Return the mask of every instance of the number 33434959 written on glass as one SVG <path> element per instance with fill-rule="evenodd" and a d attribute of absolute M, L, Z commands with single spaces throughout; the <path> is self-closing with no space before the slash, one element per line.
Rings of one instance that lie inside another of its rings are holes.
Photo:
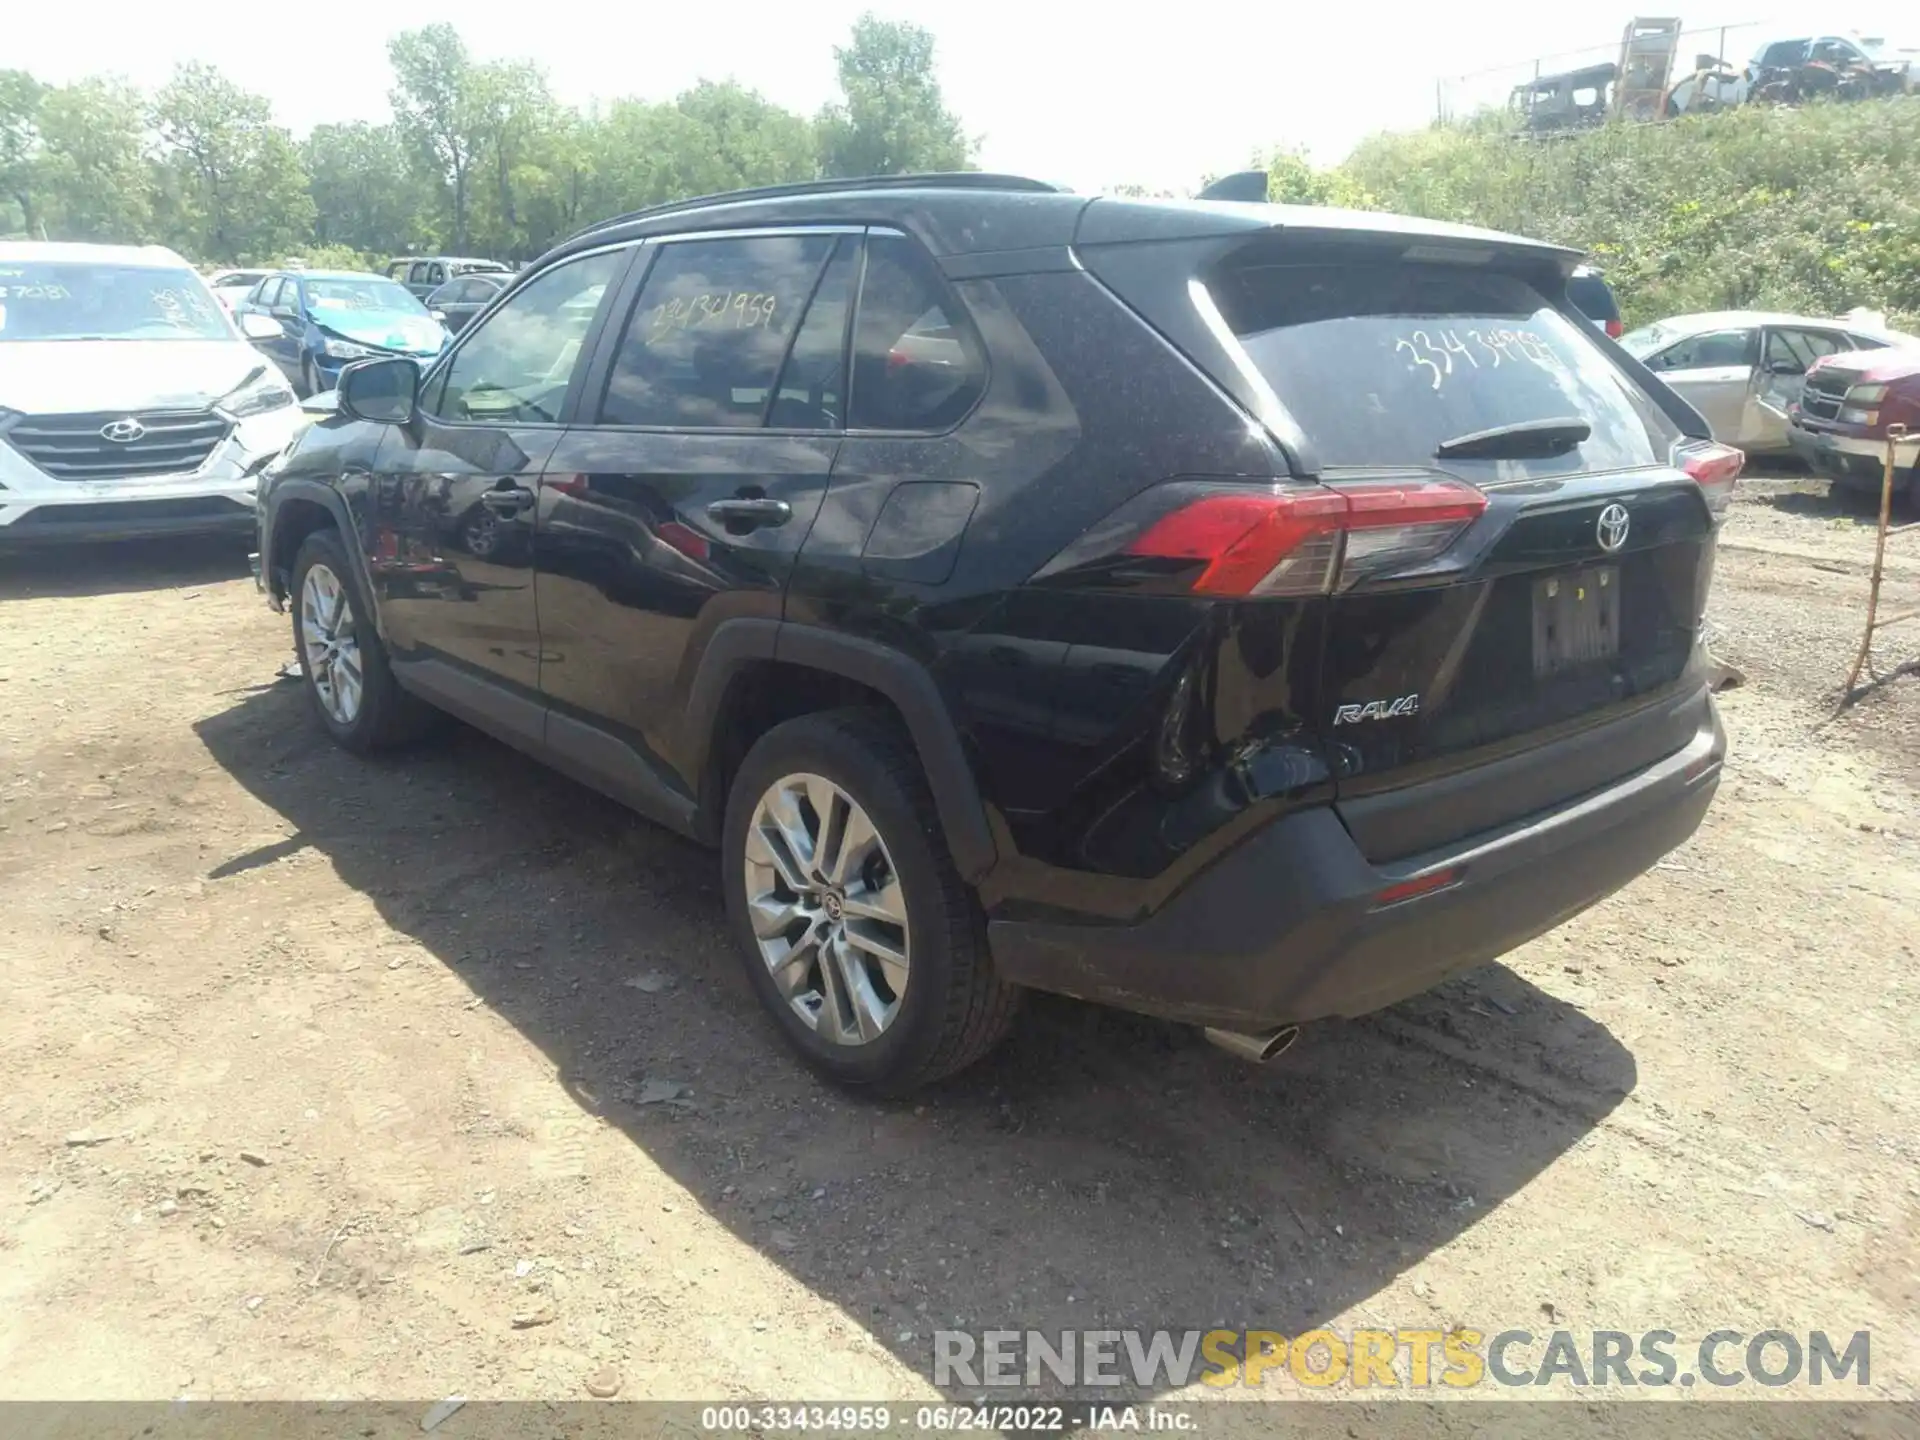
<path fill-rule="evenodd" d="M 1435 329 L 1418 329 L 1396 341 L 1395 352 L 1407 355 L 1409 367 L 1428 377 L 1432 389 L 1439 390 L 1446 379 L 1461 371 L 1499 368 L 1502 364 L 1557 366 L 1561 362 L 1542 336 L 1532 330 Z"/>
<path fill-rule="evenodd" d="M 656 339 L 669 331 L 702 328 L 744 329 L 770 326 L 776 309 L 776 298 L 773 294 L 746 292 L 711 292 L 671 299 L 653 308 L 647 316 L 649 339 Z"/>

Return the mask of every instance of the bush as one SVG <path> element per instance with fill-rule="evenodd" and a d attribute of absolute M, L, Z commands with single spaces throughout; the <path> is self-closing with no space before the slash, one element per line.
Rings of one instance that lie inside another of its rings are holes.
<path fill-rule="evenodd" d="M 1508 116 L 1486 115 L 1460 125 L 1372 137 L 1328 177 L 1327 191 L 1353 203 L 1538 236 L 1589 251 L 1615 285 L 1628 326 L 1687 311 L 1752 307 L 1837 315 L 1857 306 L 1886 312 L 1892 324 L 1920 325 L 1920 99 L 1901 97 L 1855 104 L 1813 104 L 1795 110 L 1754 106 L 1658 124 L 1614 124 L 1550 141 L 1515 137 Z M 1288 188 L 1302 188 L 1289 166 Z"/>

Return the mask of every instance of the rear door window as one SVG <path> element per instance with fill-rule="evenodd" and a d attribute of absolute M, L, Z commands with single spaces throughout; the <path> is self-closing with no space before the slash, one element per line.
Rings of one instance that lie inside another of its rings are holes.
<path fill-rule="evenodd" d="M 768 407 L 768 398 L 809 301 L 836 246 L 837 236 L 817 233 L 663 243 L 628 319 L 600 411 L 600 424 L 704 429 L 761 427 Z"/>
<path fill-rule="evenodd" d="M 865 275 L 859 302 L 854 358 L 851 425 L 866 430 L 941 431 L 956 425 L 972 407 L 984 387 L 985 371 L 980 349 L 929 258 L 904 236 L 876 234 L 869 237 Z"/>
<path fill-rule="evenodd" d="M 1686 337 L 1646 358 L 1644 364 L 1657 372 L 1753 366 L 1758 350 L 1758 331 L 1737 329 L 1707 332 Z"/>
<path fill-rule="evenodd" d="M 1676 431 L 1652 400 L 1602 353 L 1588 328 L 1565 316 L 1521 276 L 1448 264 L 1362 263 L 1242 263 L 1212 276 L 1208 288 L 1249 359 L 1311 440 L 1323 464 L 1331 468 L 1436 467 L 1441 445 L 1475 433 L 1530 422 L 1577 419 L 1591 426 L 1590 437 L 1565 454 L 1539 459 L 1448 460 L 1444 466 L 1516 478 L 1531 474 L 1610 470 L 1664 463 Z"/>
<path fill-rule="evenodd" d="M 1832 332 L 1796 329 L 1774 328 L 1767 333 L 1766 362 L 1771 367 L 1780 367 L 1780 373 L 1793 373 L 1794 366 L 1802 374 L 1818 359 L 1848 348 L 1840 336 Z"/>
<path fill-rule="evenodd" d="M 847 332 L 861 250 L 856 236 L 842 238 L 820 281 L 778 379 L 776 393 L 768 408 L 766 424 L 775 429 L 838 430 L 846 424 Z"/>

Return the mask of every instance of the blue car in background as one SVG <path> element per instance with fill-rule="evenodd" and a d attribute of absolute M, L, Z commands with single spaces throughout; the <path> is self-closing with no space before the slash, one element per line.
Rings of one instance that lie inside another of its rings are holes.
<path fill-rule="evenodd" d="M 414 358 L 424 366 L 438 356 L 448 341 L 448 331 L 406 287 L 377 275 L 350 271 L 277 271 L 263 278 L 234 308 L 234 318 L 245 335 L 261 353 L 275 362 L 303 398 L 336 388 L 341 367 L 357 359 L 400 355 Z"/>

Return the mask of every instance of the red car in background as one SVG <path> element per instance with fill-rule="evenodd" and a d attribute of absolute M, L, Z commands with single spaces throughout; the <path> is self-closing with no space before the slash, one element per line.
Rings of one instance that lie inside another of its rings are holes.
<path fill-rule="evenodd" d="M 1920 504 L 1920 368 L 1920 347 L 1835 353 L 1816 362 L 1807 373 L 1801 397 L 1789 410 L 1789 438 L 1793 451 L 1837 487 L 1877 493 L 1882 483 L 1890 425 L 1903 424 L 1910 434 L 1897 445 L 1894 492 Z"/>

